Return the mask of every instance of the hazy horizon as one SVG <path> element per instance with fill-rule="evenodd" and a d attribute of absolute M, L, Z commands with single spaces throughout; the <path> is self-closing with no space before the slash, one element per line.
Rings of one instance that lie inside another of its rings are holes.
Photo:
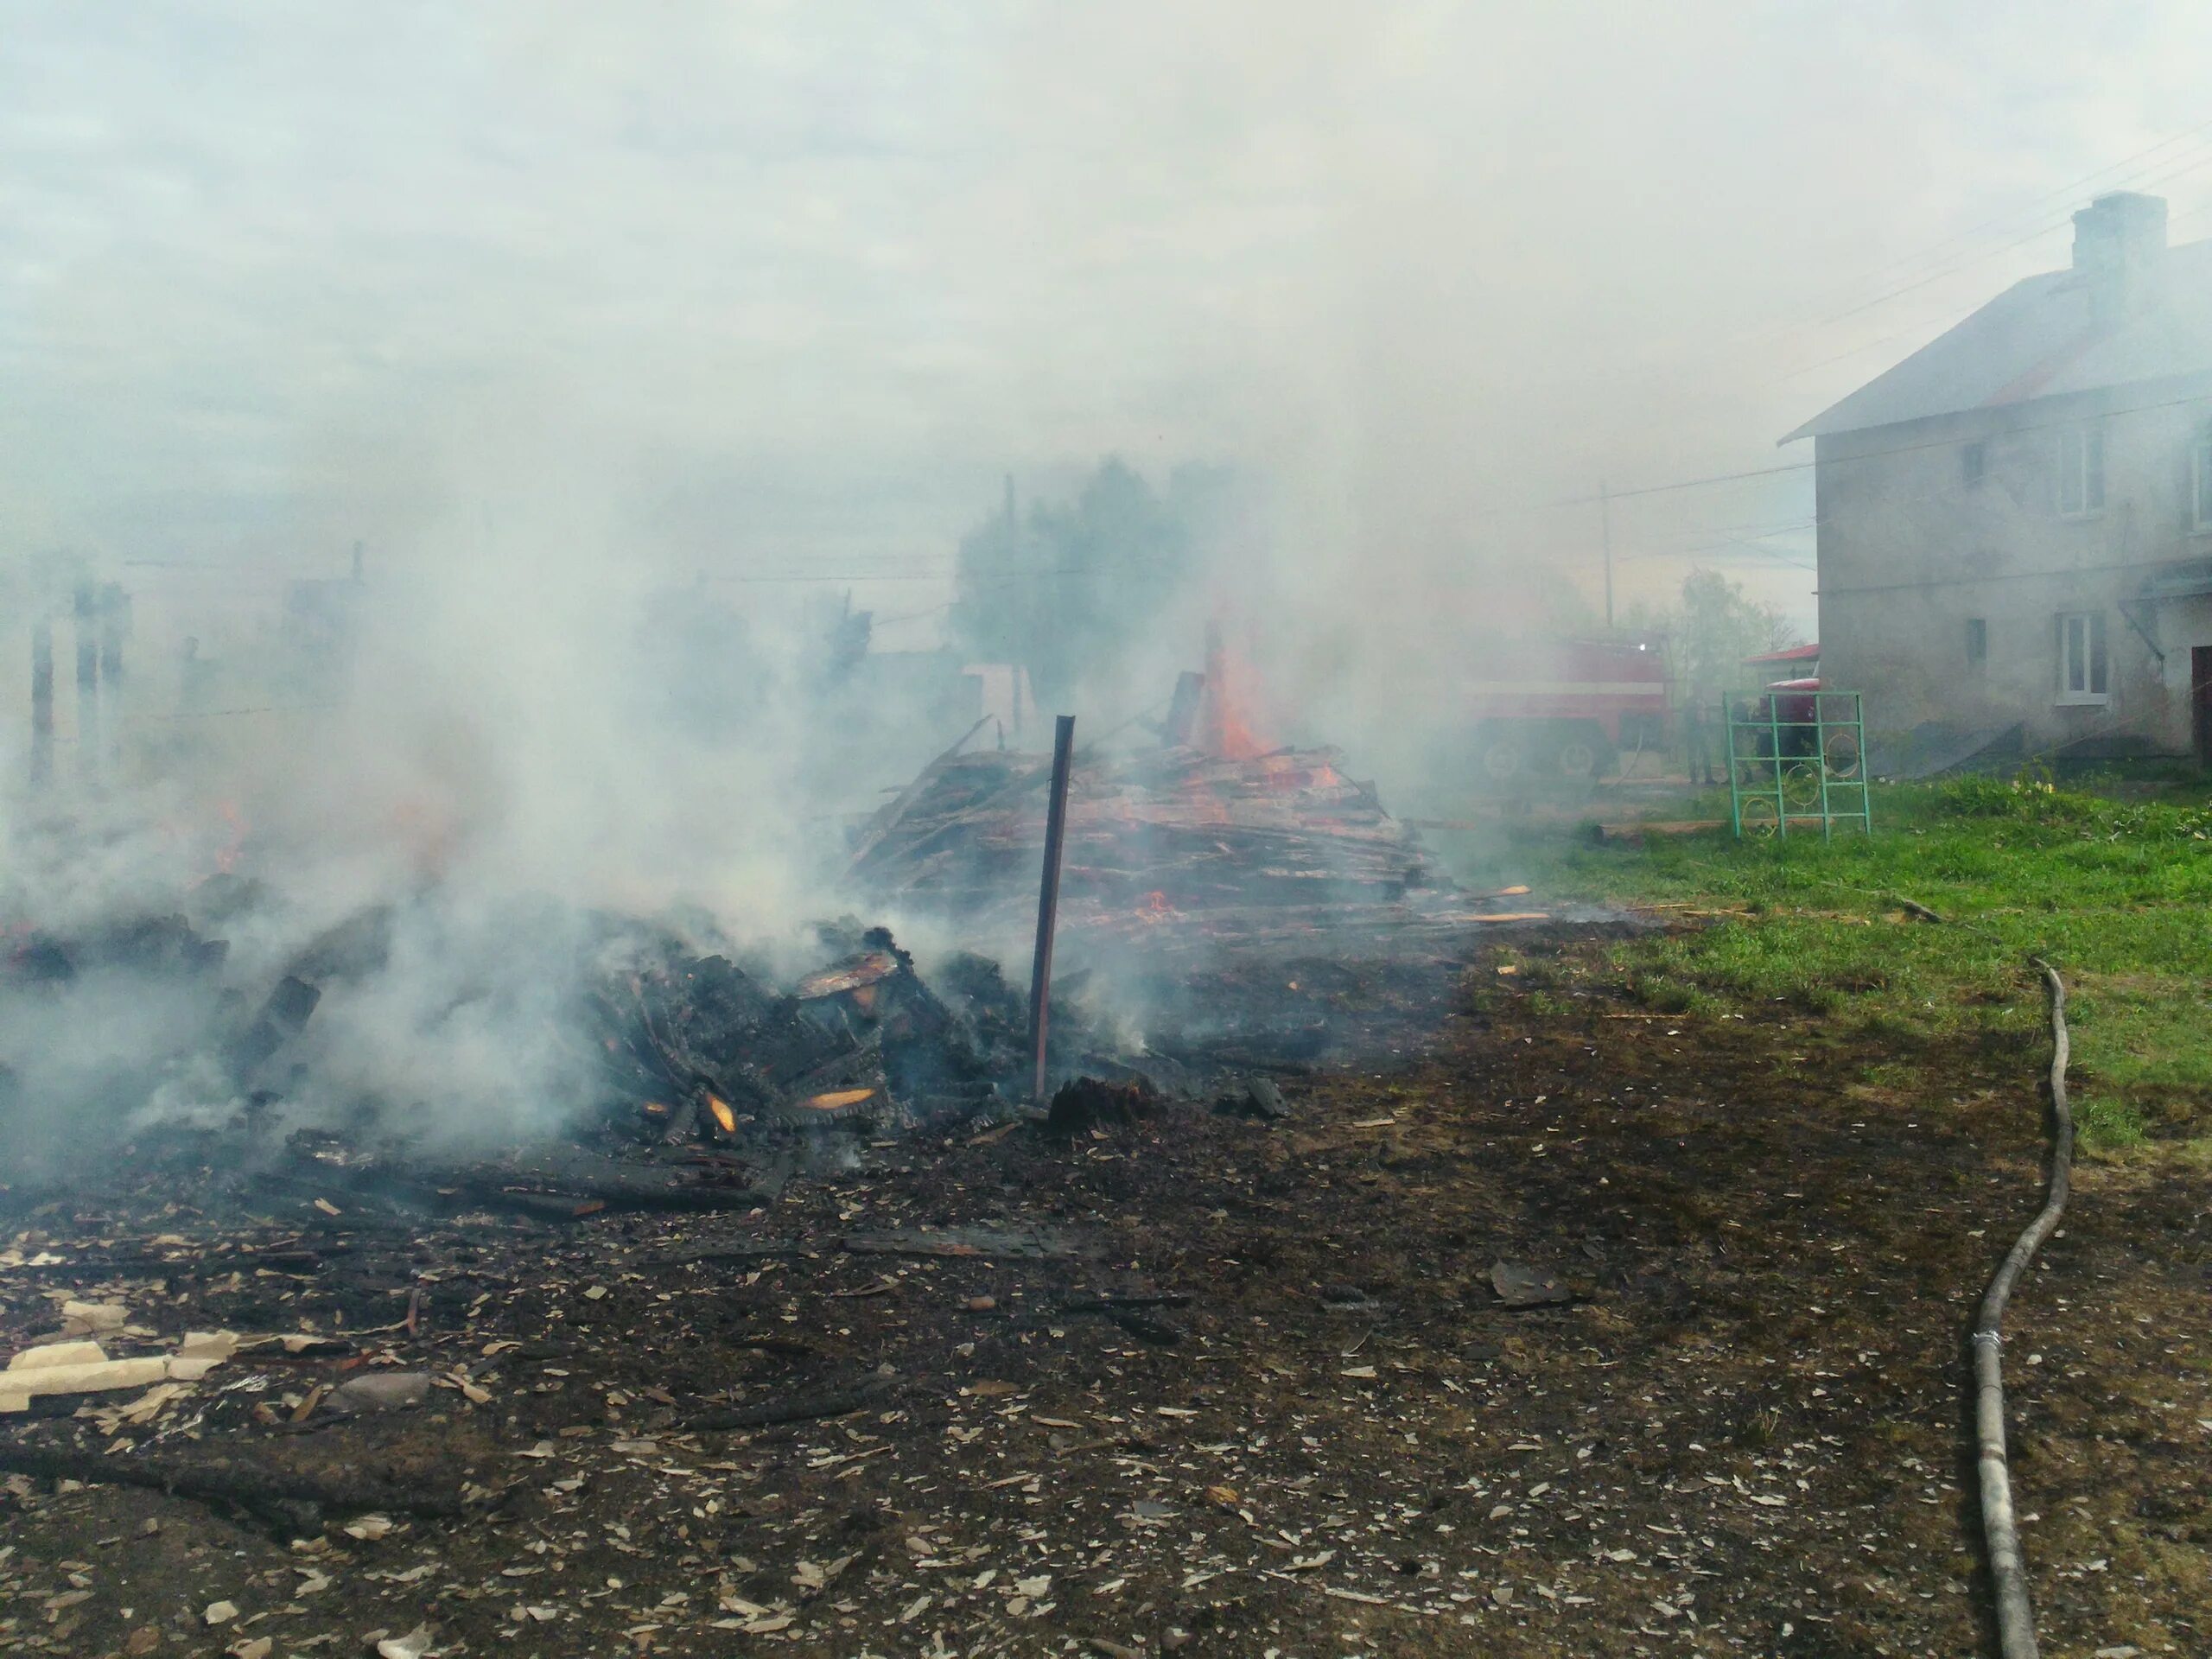
<path fill-rule="evenodd" d="M 2064 263 L 2067 214 L 2095 188 L 2124 184 L 2170 194 L 2177 239 L 2205 231 L 2212 153 L 2191 83 L 2212 19 L 2175 4 L 2088 12 L 2044 3 L 1955 19 L 1920 8 L 1318 6 L 977 4 L 925 16 L 849 5 L 662 6 L 648 15 L 572 7 L 200 7 L 20 6 L 0 54 L 1 532 L 16 550 L 67 543 L 107 559 L 171 560 L 248 594 L 290 575 L 337 573 L 356 537 L 394 558 L 522 534 L 546 512 L 601 524 L 609 550 L 676 569 L 850 578 L 887 613 L 935 601 L 957 536 L 995 503 L 1002 474 L 1051 492 L 1109 453 L 1154 474 L 1186 460 L 1276 471 L 1312 495 L 1300 558 L 1426 575 L 1497 550 L 1556 560 L 1595 595 L 1597 512 L 1529 505 L 1789 462 L 1777 437 L 2023 273 Z M 1809 480 L 1774 479 L 1623 499 L 1612 523 L 1622 597 L 1661 595 L 1694 562 L 1718 565 L 1809 623 Z M 926 618 L 882 643 L 927 643 Z"/>

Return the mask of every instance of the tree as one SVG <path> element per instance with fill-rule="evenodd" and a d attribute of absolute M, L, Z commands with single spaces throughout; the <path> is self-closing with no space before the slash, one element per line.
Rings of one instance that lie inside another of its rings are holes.
<path fill-rule="evenodd" d="M 1016 512 L 1010 484 L 1006 506 L 975 528 L 960 543 L 949 632 L 959 647 L 976 659 L 1026 664 L 1039 697 L 1054 698 L 1117 657 L 1170 612 L 1195 574 L 1232 493 L 1230 475 L 1210 468 L 1180 467 L 1160 493 L 1119 459 L 1103 461 L 1071 503 L 1034 502 L 1024 520 Z"/>
<path fill-rule="evenodd" d="M 1670 620 L 1675 671 L 1690 696 L 1704 700 L 1738 687 L 1744 679 L 1744 658 L 1801 642 L 1777 607 L 1751 601 L 1739 584 L 1715 571 L 1700 569 L 1691 572 L 1682 582 L 1679 614 Z"/>

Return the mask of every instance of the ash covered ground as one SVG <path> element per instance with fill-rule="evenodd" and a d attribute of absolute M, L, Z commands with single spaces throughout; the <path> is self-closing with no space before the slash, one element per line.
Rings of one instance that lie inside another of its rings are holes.
<path fill-rule="evenodd" d="M 1576 1018 L 1463 1001 L 1465 973 L 1495 983 L 1478 952 L 1433 966 L 1420 998 L 1373 987 L 1375 1024 L 1426 1033 L 1399 1056 L 1274 1072 L 1287 1116 L 1276 1119 L 1162 1098 L 1059 1128 L 1028 1119 L 861 1140 L 848 1167 L 808 1171 L 727 1210 L 529 1211 L 448 1193 L 443 1214 L 340 1185 L 243 1193 L 212 1173 L 114 1171 L 10 1216 L 0 1293 L 10 1344 L 57 1334 L 67 1304 L 122 1309 L 126 1348 L 167 1352 L 194 1329 L 264 1338 L 149 1409 L 139 1393 L 42 1402 L 8 1423 L 0 1637 L 10 1650 L 79 1654 L 488 1652 L 1856 1654 L 1961 1651 L 1981 1628 L 1957 1388 L 1962 1336 L 1993 1236 L 2032 1206 L 2038 1145 L 2007 1056 L 1929 1055 L 1958 1103 L 1943 1115 L 1848 1084 L 1852 1055 L 1800 1016 L 1696 1025 L 1597 998 Z M 2186 1424 L 2212 1413 L 2201 1372 L 2172 1370 L 2190 1299 L 2139 1229 L 2191 1225 L 2190 1194 L 2152 1189 L 2083 1206 L 2053 1254 L 2076 1283 L 2018 1382 L 2021 1482 L 2051 1649 L 2196 1647 L 2205 1509 Z M 1588 953 L 1574 931 L 1518 950 Z"/>
<path fill-rule="evenodd" d="M 255 938 L 273 897 L 224 877 L 130 924 L 13 935 L 5 989 L 16 1014 L 141 984 L 174 1007 L 126 1065 L 68 1076 L 114 1104 L 68 1116 L 60 1157 L 0 1188 L 1 1649 L 71 1654 L 1872 1654 L 1961 1650 L 1984 1631 L 1958 1376 L 1987 1243 L 2032 1205 L 2038 1147 L 2017 1054 L 1921 1054 L 1945 1109 L 1856 1083 L 1876 1058 L 1783 1007 L 1759 1021 L 1654 1013 L 1605 977 L 1607 941 L 1652 918 L 1569 910 L 1516 888 L 1470 893 L 1441 879 L 1367 790 L 1308 757 L 1233 770 L 1167 758 L 1080 787 L 1042 1097 L 1007 931 L 1038 838 L 1033 764 L 946 760 L 858 835 L 874 889 L 950 881 L 979 953 L 942 914 L 917 921 L 928 950 L 855 920 L 750 951 L 697 915 L 645 920 L 533 903 L 462 928 L 432 891 L 356 912 L 277 953 Z M 2174 1369 L 2189 1298 L 2140 1226 L 2187 1232 L 2197 1206 L 2154 1176 L 2088 1170 L 2138 1188 L 2073 1220 L 2053 1259 L 2100 1294 L 2063 1304 L 2016 1385 L 2017 1468 L 2050 1641 L 2190 1652 L 2208 1538 L 2186 1426 L 2212 1415 L 2201 1369 Z M 346 1069 L 381 987 L 448 941 L 428 1051 L 466 1055 L 452 1028 L 537 1035 L 564 1085 L 553 1109 L 457 1127 L 409 1068 Z"/>

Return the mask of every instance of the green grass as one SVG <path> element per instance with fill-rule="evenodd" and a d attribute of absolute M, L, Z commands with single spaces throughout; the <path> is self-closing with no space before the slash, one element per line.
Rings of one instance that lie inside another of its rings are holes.
<path fill-rule="evenodd" d="M 1749 913 L 1615 946 L 1609 966 L 1643 1002 L 1666 1012 L 1720 1013 L 1777 1001 L 1911 1046 L 1916 1038 L 1965 1036 L 2027 1060 L 2042 1053 L 2045 1007 L 2025 958 L 2043 955 L 2069 983 L 2078 1113 L 2087 1142 L 2109 1151 L 2151 1139 L 2190 1140 L 2212 1134 L 2212 819 L 2202 785 L 2148 799 L 2115 799 L 2092 788 L 1974 778 L 1942 785 L 1876 786 L 1873 835 L 1738 842 L 1725 834 L 1654 838 L 1643 849 L 1531 831 L 1471 860 L 1473 879 L 1525 880 L 1555 899 Z M 1945 925 L 1913 921 L 1900 911 L 1904 898 L 1941 912 Z"/>

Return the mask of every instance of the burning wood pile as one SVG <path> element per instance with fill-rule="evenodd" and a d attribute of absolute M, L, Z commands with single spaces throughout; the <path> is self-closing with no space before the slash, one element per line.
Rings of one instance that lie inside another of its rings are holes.
<path fill-rule="evenodd" d="M 109 1116 L 182 1146 L 196 1133 L 288 1146 L 319 1174 L 476 1198 L 518 1191 L 643 1200 L 617 1162 L 700 1162 L 696 1185 L 758 1184 L 776 1165 L 849 1156 L 868 1137 L 1018 1117 L 1070 1078 L 1135 1090 L 1061 1113 L 1122 1113 L 1150 1087 L 1187 1099 L 1276 1063 L 1313 1064 L 1363 1038 L 1377 985 L 1449 960 L 1469 923 L 1543 920 L 1458 890 L 1434 868 L 1420 841 L 1330 749 L 1261 748 L 1244 723 L 1199 698 L 1215 673 L 1185 676 L 1160 745 L 1137 753 L 1076 753 L 1064 720 L 1058 760 L 1005 750 L 944 753 L 863 829 L 849 857 L 848 888 L 874 903 L 961 918 L 963 938 L 1020 962 L 1038 914 L 1034 978 L 1027 996 L 982 955 L 932 957 L 927 980 L 887 931 L 849 921 L 817 928 L 799 962 L 747 953 L 701 912 L 648 920 L 516 893 L 495 898 L 429 882 L 327 927 L 259 880 L 223 873 L 194 885 L 181 906 L 54 936 L 25 921 L 0 933 L 0 1007 L 21 1031 L 104 1028 L 118 1037 L 90 1059 L 32 1042 L 0 1053 L 0 1149 L 79 1145 L 75 1125 Z M 1058 907 L 1035 905 L 1049 817 L 1060 823 Z M 532 1148 L 486 1175 L 435 1160 L 496 1147 Z M 1054 915 L 1083 951 L 1056 985 L 1048 976 Z"/>
<path fill-rule="evenodd" d="M 1158 915 L 1224 908 L 1389 904 L 1425 889 L 1448 887 L 1414 831 L 1384 810 L 1372 785 L 1349 779 L 1335 749 L 1282 749 L 1246 760 L 1173 745 L 1144 753 L 1079 756 L 1070 785 L 1061 903 L 1079 925 L 1082 910 Z M 849 866 L 854 881 L 873 895 L 950 913 L 970 914 L 1033 904 L 1043 842 L 1047 757 L 985 750 L 943 755 L 863 829 Z"/>

